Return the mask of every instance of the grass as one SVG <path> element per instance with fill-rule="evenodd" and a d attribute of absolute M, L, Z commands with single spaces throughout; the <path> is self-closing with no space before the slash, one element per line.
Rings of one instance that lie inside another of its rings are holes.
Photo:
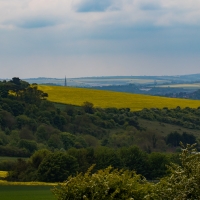
<path fill-rule="evenodd" d="M 152 121 L 143 119 L 139 119 L 138 121 L 140 125 L 150 131 L 151 131 L 155 133 L 159 133 L 163 136 L 166 136 L 172 132 L 176 131 L 182 134 L 184 132 L 192 134 L 198 139 L 199 139 L 199 130 L 191 129 L 186 128 L 178 126 L 179 125 L 174 125 L 161 122 L 156 121 Z"/>
<path fill-rule="evenodd" d="M 47 86 L 41 85 L 37 88 L 49 94 L 48 100 L 55 102 L 67 104 L 77 105 L 79 106 L 83 104 L 83 102 L 87 101 L 93 103 L 95 107 L 100 107 L 105 108 L 109 107 L 124 108 L 129 108 L 133 111 L 140 110 L 144 108 L 161 108 L 165 107 L 172 108 L 179 106 L 182 108 L 187 107 L 196 108 L 200 106 L 200 100 L 189 100 L 185 99 L 171 98 L 152 96 L 136 94 L 125 93 L 109 91 L 89 89 L 83 88 L 78 88 L 58 86 Z"/>
<path fill-rule="evenodd" d="M 0 185 L 0 199 L 5 200 L 54 200 L 56 199 L 52 193 L 51 190 L 52 186 L 34 186 L 18 185 L 12 186 L 4 185 Z"/>
<path fill-rule="evenodd" d="M 12 157 L 0 156 L 0 162 L 5 161 L 16 161 L 19 157 Z M 29 158 L 24 158 L 20 157 L 20 158 L 24 159 L 28 159 Z"/>
<path fill-rule="evenodd" d="M 169 88 L 167 87 L 173 88 L 177 88 L 192 89 L 200 89 L 200 83 L 195 83 L 191 84 L 176 84 L 162 85 L 156 87 Z"/>
<path fill-rule="evenodd" d="M 36 200 L 40 199 L 45 200 L 55 200 L 55 198 L 52 193 L 50 189 L 54 187 L 52 186 L 58 185 L 55 183 L 35 182 L 8 182 L 4 180 L 0 180 L 0 199 L 5 200 Z M 7 175 L 7 171 L 0 171 L 0 179 L 3 178 L 5 178 Z"/>

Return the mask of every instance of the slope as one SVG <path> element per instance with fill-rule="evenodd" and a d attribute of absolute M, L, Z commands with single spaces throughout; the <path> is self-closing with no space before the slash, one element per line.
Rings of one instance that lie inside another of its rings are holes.
<path fill-rule="evenodd" d="M 93 103 L 95 107 L 100 107 L 105 108 L 109 107 L 124 108 L 129 108 L 133 111 L 138 110 L 145 108 L 161 108 L 165 107 L 172 108 L 179 106 L 182 108 L 187 107 L 196 108 L 200 106 L 200 100 L 192 100 L 173 98 L 169 98 L 152 96 L 135 94 L 117 92 L 96 90 L 83 88 L 78 88 L 58 86 L 47 86 L 41 85 L 37 88 L 49 94 L 48 100 L 55 102 L 67 104 L 77 105 L 81 105 L 87 101 Z"/>

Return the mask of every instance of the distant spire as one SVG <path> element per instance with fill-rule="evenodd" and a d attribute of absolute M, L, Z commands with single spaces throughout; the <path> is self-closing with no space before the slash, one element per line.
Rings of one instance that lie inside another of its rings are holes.
<path fill-rule="evenodd" d="M 64 85 L 66 88 L 67 84 L 67 80 L 65 75 L 65 81 Z"/>

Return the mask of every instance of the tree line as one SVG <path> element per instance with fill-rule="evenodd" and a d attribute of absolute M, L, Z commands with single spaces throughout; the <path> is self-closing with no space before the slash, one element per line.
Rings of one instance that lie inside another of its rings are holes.
<path fill-rule="evenodd" d="M 85 173 L 93 164 L 94 166 L 92 172 L 94 173 L 100 169 L 104 169 L 110 166 L 116 169 L 126 169 L 131 171 L 135 171 L 150 180 L 154 180 L 164 176 L 168 173 L 166 166 L 170 164 L 173 161 L 178 163 L 177 154 L 164 153 L 154 152 L 149 154 L 141 150 L 136 146 L 129 147 L 125 147 L 117 149 L 118 150 L 106 147 L 92 148 L 88 148 L 80 149 L 72 148 L 67 151 L 58 151 L 52 152 L 46 149 L 39 150 L 34 153 L 29 159 L 18 159 L 16 162 L 10 161 L 10 170 L 8 175 L 7 180 L 12 181 L 33 181 L 56 182 L 61 182 L 67 179 L 70 175 L 73 176 L 77 173 Z"/>

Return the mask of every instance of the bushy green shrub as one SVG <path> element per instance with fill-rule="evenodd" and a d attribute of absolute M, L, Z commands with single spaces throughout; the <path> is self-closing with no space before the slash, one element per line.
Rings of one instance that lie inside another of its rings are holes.
<path fill-rule="evenodd" d="M 58 200 L 111 200 L 115 199 L 122 200 L 128 200 L 135 199 L 142 200 L 148 193 L 150 189 L 150 183 L 147 182 L 146 179 L 132 171 L 124 170 L 119 170 L 109 167 L 104 170 L 100 170 L 93 174 L 91 172 L 93 168 L 92 166 L 85 174 L 81 173 L 74 177 L 69 177 L 66 182 L 63 183 L 53 189 L 54 194 Z"/>
<path fill-rule="evenodd" d="M 197 150 L 193 147 L 196 145 L 187 145 L 186 148 L 182 145 L 183 149 L 181 155 L 180 154 L 181 165 L 173 164 L 168 168 L 171 172 L 171 174 L 170 175 L 166 177 L 161 179 L 159 183 L 155 184 L 152 188 L 152 193 L 148 195 L 147 199 L 156 200 L 196 200 L 200 199 L 200 153 L 196 151 Z"/>

